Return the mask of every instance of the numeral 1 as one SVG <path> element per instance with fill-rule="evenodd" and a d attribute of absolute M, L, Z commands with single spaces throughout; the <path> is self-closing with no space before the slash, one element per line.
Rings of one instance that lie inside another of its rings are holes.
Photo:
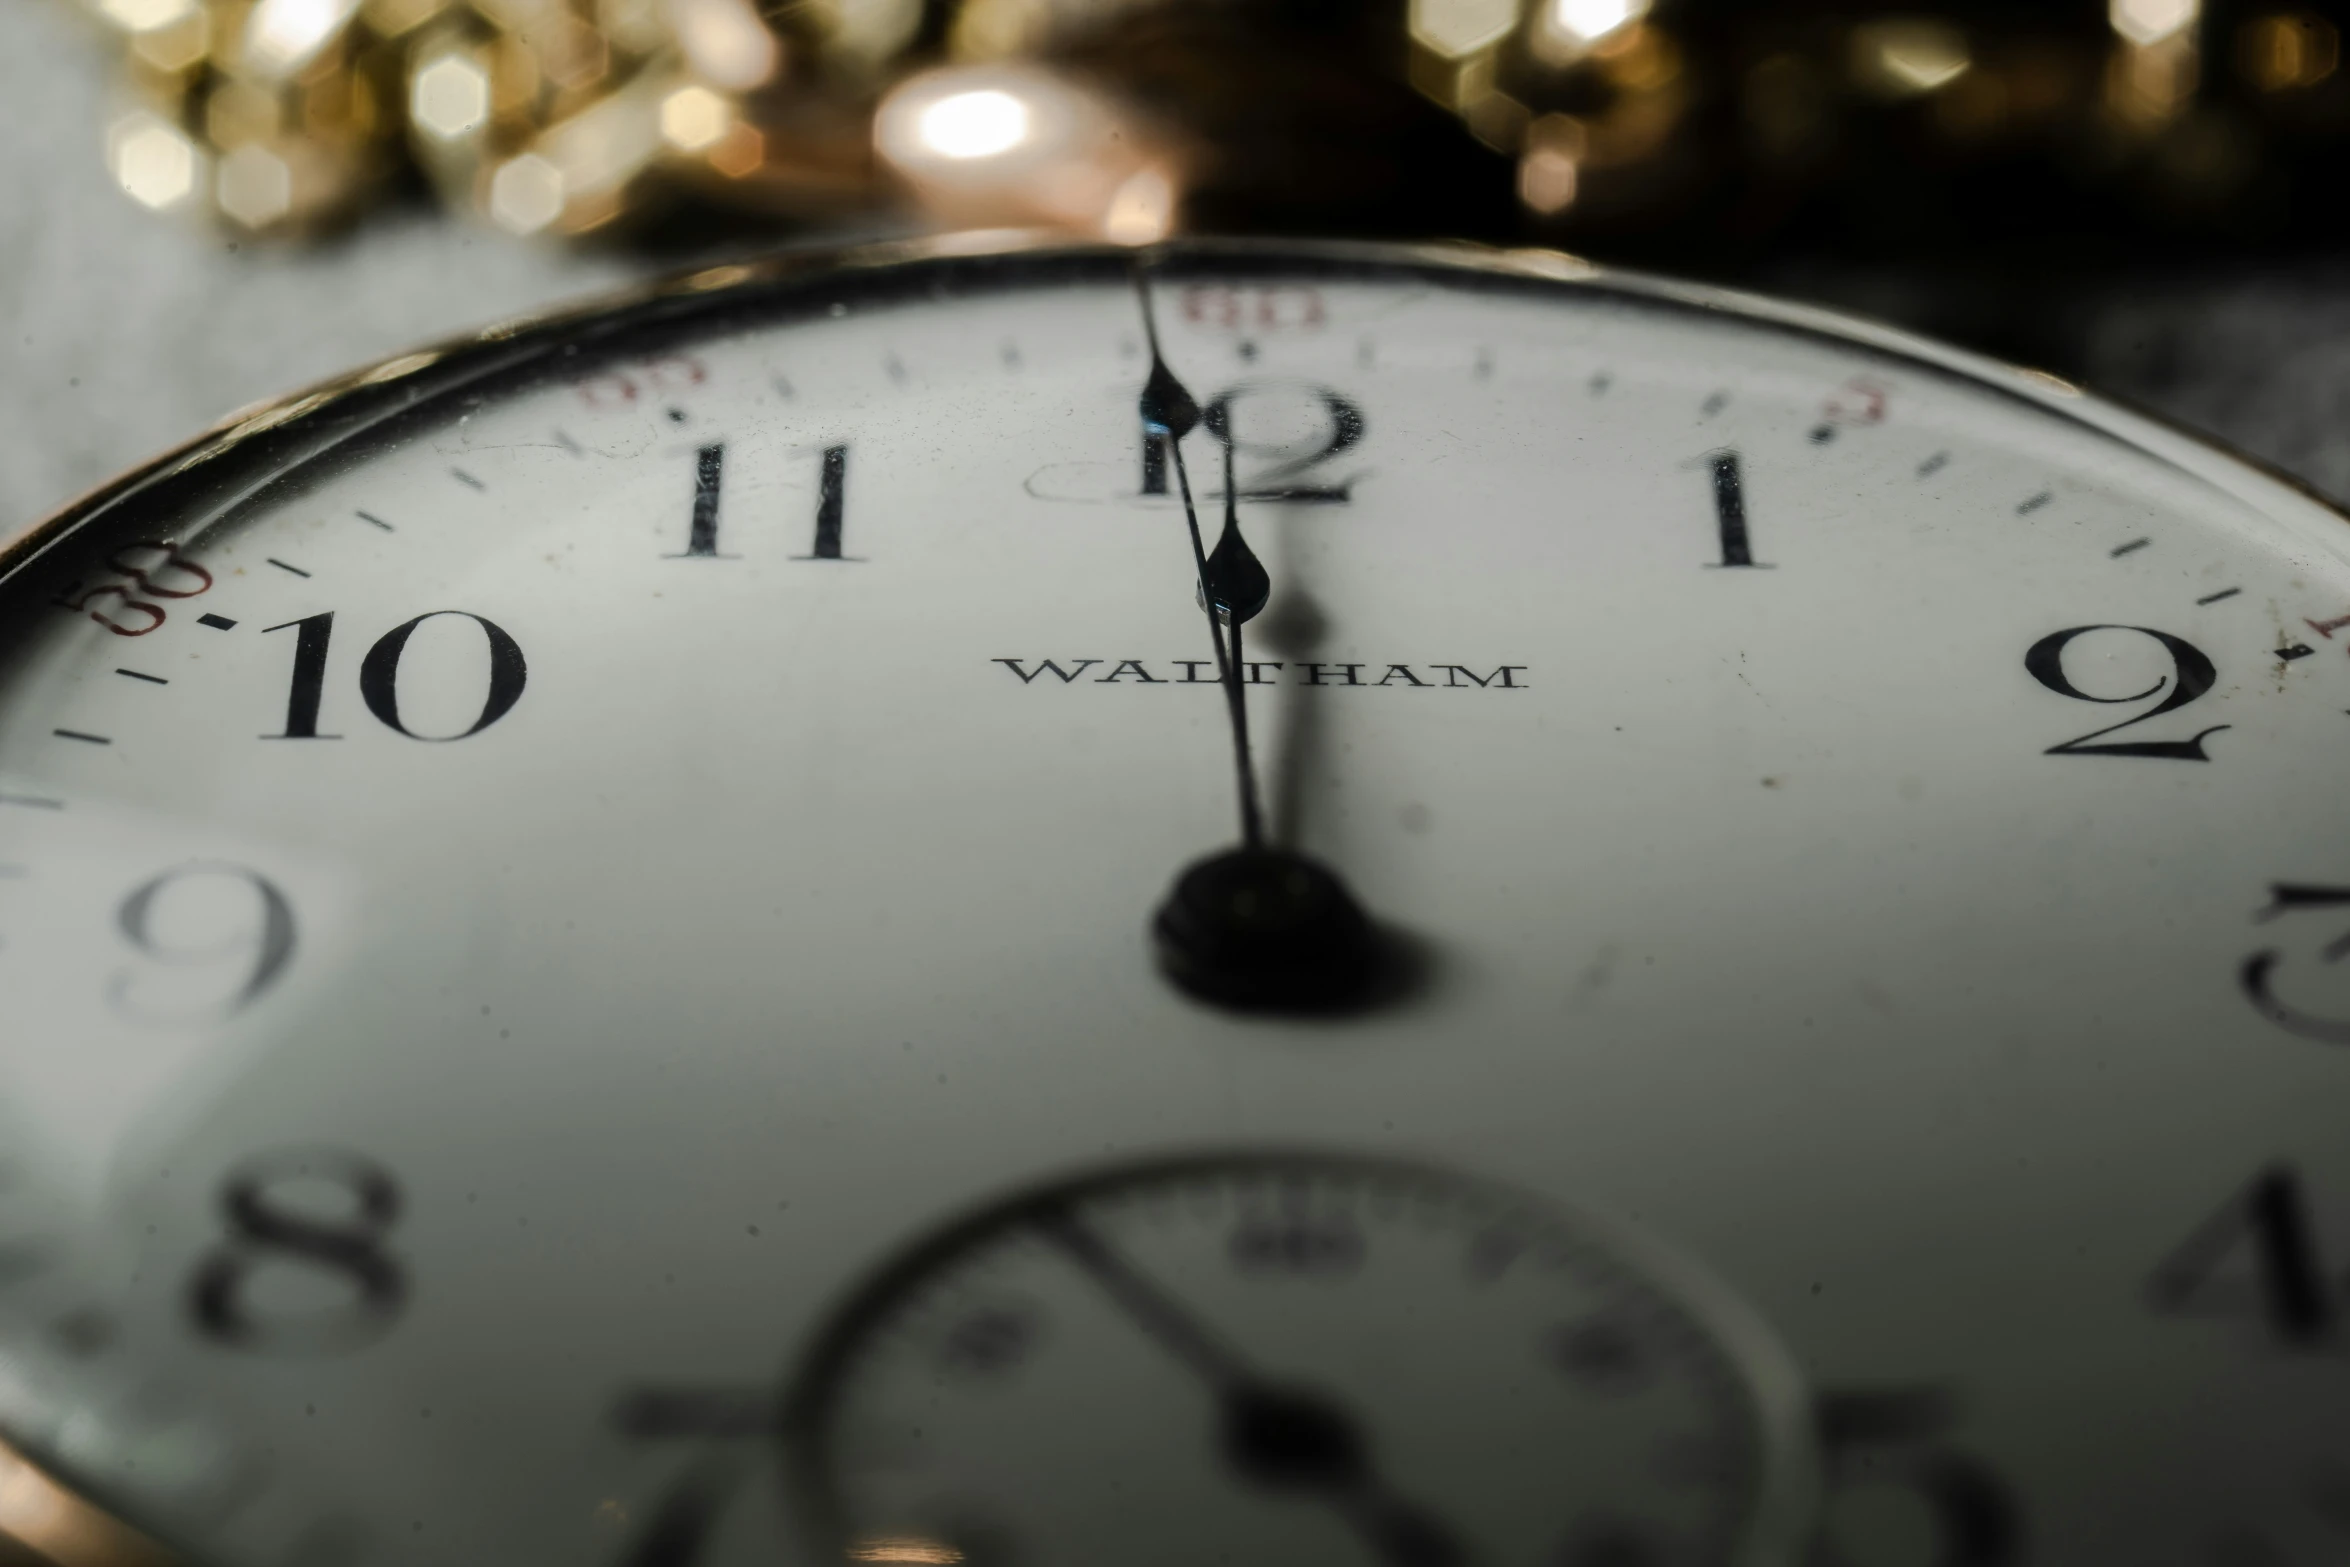
<path fill-rule="evenodd" d="M 298 629 L 284 734 L 261 736 L 265 739 L 340 739 L 340 735 L 322 735 L 317 731 L 335 612 L 326 612 L 264 629 L 264 634 L 287 628 Z"/>
<path fill-rule="evenodd" d="M 689 540 L 685 552 L 667 558 L 721 558 L 718 549 L 719 514 L 725 454 L 724 443 L 702 446 L 696 453 L 696 469 Z"/>
<path fill-rule="evenodd" d="M 1721 557 L 1717 564 L 1724 568 L 1749 568 L 1757 565 L 1752 555 L 1743 495 L 1740 459 L 1737 451 L 1723 450 L 1709 454 L 1706 459 L 1711 475 Z"/>
<path fill-rule="evenodd" d="M 1168 437 L 1146 429 L 1143 434 L 1140 495 L 1168 495 Z"/>
<path fill-rule="evenodd" d="M 846 464 L 848 449 L 846 445 L 829 445 L 822 452 L 819 497 L 813 544 L 809 559 L 842 560 L 842 542 Z"/>

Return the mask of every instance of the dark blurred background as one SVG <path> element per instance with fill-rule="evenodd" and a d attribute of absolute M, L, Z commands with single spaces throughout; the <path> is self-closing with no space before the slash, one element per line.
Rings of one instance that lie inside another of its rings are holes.
<path fill-rule="evenodd" d="M 2341 498 L 2350 497 L 2350 88 L 2339 7 L 2288 0 L 2091 0 L 1921 5 L 1844 0 L 303 0 L 299 0 L 10 0 L 0 11 L 0 93 L 15 127 L 0 145 L 0 272 L 14 329 L 0 395 L 0 527 L 23 522 L 235 405 L 433 337 L 642 275 L 767 248 L 984 224 L 1028 224 L 1132 242 L 1171 230 L 1451 238 L 1564 247 L 1600 261 L 1832 304 L 2064 375 L 2204 430 Z M 993 97 L 1027 104 L 1027 139 L 982 156 L 940 143 L 936 105 Z"/>

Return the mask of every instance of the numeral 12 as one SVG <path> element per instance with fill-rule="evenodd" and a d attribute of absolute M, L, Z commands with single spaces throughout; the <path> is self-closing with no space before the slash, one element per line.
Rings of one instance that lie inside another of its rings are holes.
<path fill-rule="evenodd" d="M 719 550 L 722 497 L 726 444 L 714 443 L 697 449 L 691 516 L 686 549 L 664 557 L 672 559 L 735 559 Z M 848 560 L 843 551 L 846 475 L 849 446 L 835 443 L 821 448 L 818 497 L 811 551 L 795 560 Z"/>

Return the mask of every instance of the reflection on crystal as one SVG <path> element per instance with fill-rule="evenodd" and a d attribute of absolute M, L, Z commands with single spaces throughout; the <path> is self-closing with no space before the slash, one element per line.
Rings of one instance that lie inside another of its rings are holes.
<path fill-rule="evenodd" d="M 949 94 L 923 107 L 917 119 L 917 134 L 924 150 L 955 160 L 994 156 L 1014 148 L 1029 137 L 1030 116 L 1027 106 L 1010 93 L 993 88 Z"/>
<path fill-rule="evenodd" d="M 922 1567 L 950 1567 L 964 1560 L 964 1553 L 950 1544 L 915 1536 L 881 1536 L 862 1539 L 850 1545 L 846 1553 L 850 1561 L 863 1563 L 918 1564 Z"/>
<path fill-rule="evenodd" d="M 382 37 L 395 38 L 450 10 L 457 0 L 364 0 L 364 16 L 368 26 Z"/>
<path fill-rule="evenodd" d="M 1148 243 L 1171 230 L 1180 195 L 1179 172 L 1173 159 L 1125 109 L 1040 66 L 1006 64 L 947 68 L 911 78 L 886 96 L 874 115 L 874 150 L 937 221 L 959 227 L 1044 226 L 1131 243 Z"/>
<path fill-rule="evenodd" d="M 259 230 L 287 218 L 293 205 L 293 174 L 285 159 L 265 145 L 249 144 L 237 148 L 221 160 L 215 177 L 215 199 L 222 212 L 242 225 Z"/>
<path fill-rule="evenodd" d="M 1410 35 L 1415 43 L 1443 59 L 1457 59 L 1494 45 L 1509 34 L 1517 24 L 1518 0 L 1412 0 L 1409 16 Z"/>
<path fill-rule="evenodd" d="M 1579 172 L 1588 137 L 1580 119 L 1562 114 L 1542 116 L 1530 126 L 1525 136 L 1518 177 L 1518 196 L 1528 209 L 1545 217 L 1565 212 L 1574 204 L 1579 192 Z"/>
<path fill-rule="evenodd" d="M 97 9 L 104 18 L 127 31 L 140 32 L 172 26 L 198 13 L 197 0 L 97 0 Z"/>
<path fill-rule="evenodd" d="M 721 139 L 706 152 L 705 161 L 716 172 L 730 179 L 746 179 L 759 172 L 767 163 L 767 143 L 764 134 L 749 125 L 737 121 Z"/>
<path fill-rule="evenodd" d="M 302 71 L 344 29 L 358 9 L 359 0 L 258 0 L 246 21 L 241 48 L 245 65 L 265 77 L 282 79 Z"/>
<path fill-rule="evenodd" d="M 1970 68 L 1971 57 L 1965 36 L 1957 27 L 1935 20 L 1906 18 L 1865 24 L 1853 30 L 1851 48 L 1854 75 L 1866 86 L 1886 96 L 1899 97 L 1930 92 L 1956 80 Z"/>
<path fill-rule="evenodd" d="M 2262 17 L 2244 29 L 2240 54 L 2244 74 L 2262 91 L 2276 92 L 2312 86 L 2329 78 L 2339 66 L 2339 33 L 2334 24 L 2321 17 L 2305 13 Z"/>
<path fill-rule="evenodd" d="M 142 64 L 168 76 L 191 71 L 203 62 L 210 48 L 212 32 L 209 13 L 191 6 L 172 21 L 134 33 L 128 42 L 131 54 Z"/>
<path fill-rule="evenodd" d="M 1164 170 L 1154 167 L 1140 170 L 1119 186 L 1102 223 L 1102 237 L 1114 244 L 1136 246 L 1156 243 L 1173 232 L 1177 192 L 1173 181 Z"/>
<path fill-rule="evenodd" d="M 489 184 L 488 214 L 500 225 L 517 234 L 532 234 L 549 227 L 562 212 L 564 196 L 563 176 L 553 163 L 535 154 L 524 154 L 500 167 Z"/>
<path fill-rule="evenodd" d="M 2107 78 L 2107 103 L 2115 118 L 2128 125 L 2152 127 L 2174 118 L 2187 104 L 2200 80 L 2200 60 L 2192 34 L 2176 31 L 2149 44 L 2123 43 L 2112 57 Z"/>
<path fill-rule="evenodd" d="M 281 128 L 281 101 L 278 95 L 256 84 L 232 81 L 216 86 L 205 107 L 204 131 L 216 148 L 227 148 L 277 135 Z"/>
<path fill-rule="evenodd" d="M 665 0 L 667 13 L 687 61 L 697 75 L 716 86 L 737 91 L 747 91 L 762 86 L 774 77 L 782 59 L 781 47 L 748 0 Z"/>
<path fill-rule="evenodd" d="M 660 123 L 663 138 L 678 149 L 689 152 L 703 151 L 719 143 L 733 125 L 733 110 L 728 101 L 706 87 L 695 85 L 672 92 L 661 102 Z"/>
<path fill-rule="evenodd" d="M 2109 23 L 2114 32 L 2129 42 L 2141 46 L 2151 45 L 2189 28 L 2200 17 L 2201 0 L 2109 0 Z"/>
<path fill-rule="evenodd" d="M 1550 0 L 1547 20 L 1552 28 L 1569 38 L 1587 45 L 1597 43 L 1644 15 L 1648 9 L 1648 0 Z"/>
<path fill-rule="evenodd" d="M 117 120 L 108 137 L 108 167 L 121 188 L 135 200 L 153 210 L 167 210 L 185 202 L 197 191 L 203 159 L 194 142 L 177 128 L 153 113 L 140 110 Z"/>
<path fill-rule="evenodd" d="M 487 70 L 473 58 L 461 53 L 447 53 L 434 58 L 415 73 L 410 90 L 410 118 L 418 130 L 433 138 L 452 141 L 468 137 L 485 123 L 490 113 L 490 79 Z"/>

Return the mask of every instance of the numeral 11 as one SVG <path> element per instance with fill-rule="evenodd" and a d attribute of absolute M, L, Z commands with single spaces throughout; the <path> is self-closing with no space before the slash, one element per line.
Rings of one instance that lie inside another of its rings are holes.
<path fill-rule="evenodd" d="M 691 517 L 686 549 L 664 557 L 672 559 L 739 559 L 719 549 L 726 444 L 714 443 L 697 449 Z M 821 449 L 818 498 L 811 551 L 795 560 L 848 560 L 843 551 L 846 475 L 849 446 L 835 443 Z"/>

